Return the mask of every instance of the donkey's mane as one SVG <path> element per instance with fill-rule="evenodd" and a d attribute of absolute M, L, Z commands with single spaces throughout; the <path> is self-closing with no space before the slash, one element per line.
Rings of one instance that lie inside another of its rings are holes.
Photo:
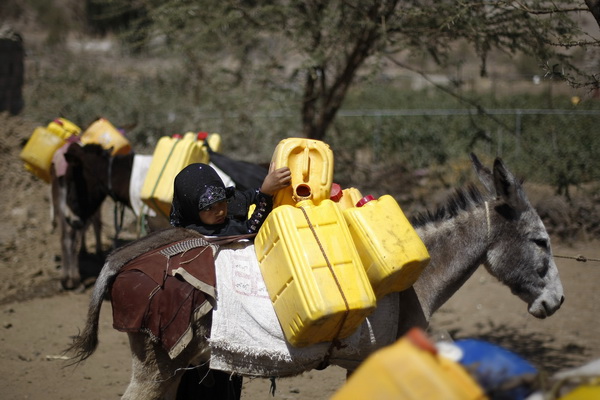
<path fill-rule="evenodd" d="M 478 188 L 473 184 L 455 190 L 455 192 L 448 197 L 445 204 L 440 206 L 434 211 L 427 210 L 412 217 L 411 222 L 414 227 L 423 226 L 430 223 L 437 222 L 454 218 L 460 213 L 476 207 L 484 202 L 484 197 Z"/>

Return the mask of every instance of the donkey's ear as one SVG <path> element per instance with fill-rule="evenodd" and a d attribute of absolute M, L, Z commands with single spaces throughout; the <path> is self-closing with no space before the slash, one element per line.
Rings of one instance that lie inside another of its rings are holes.
<path fill-rule="evenodd" d="M 528 201 L 519 181 L 514 176 L 506 167 L 502 160 L 499 157 L 494 162 L 494 169 L 493 173 L 494 183 L 496 189 L 497 197 L 502 199 L 513 209 L 518 212 L 525 210 L 528 206 Z"/>
<path fill-rule="evenodd" d="M 489 168 L 485 167 L 480 161 L 474 153 L 470 153 L 470 157 L 474 168 L 481 182 L 490 194 L 495 196 L 496 194 L 495 188 L 494 179 L 493 175 Z"/>

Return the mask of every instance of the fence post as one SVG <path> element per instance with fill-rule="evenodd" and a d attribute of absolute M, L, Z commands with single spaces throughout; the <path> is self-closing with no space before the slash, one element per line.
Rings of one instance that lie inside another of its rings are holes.
<path fill-rule="evenodd" d="M 521 132 L 522 114 L 521 109 L 517 109 L 516 111 L 515 109 L 515 142 L 516 140 L 515 150 L 517 157 L 520 153 L 520 147 Z"/>

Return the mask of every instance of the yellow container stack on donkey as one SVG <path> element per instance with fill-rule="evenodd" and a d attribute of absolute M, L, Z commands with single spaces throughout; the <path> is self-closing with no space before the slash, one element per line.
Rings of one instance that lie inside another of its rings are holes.
<path fill-rule="evenodd" d="M 286 339 L 293 345 L 299 347 L 346 337 L 353 333 L 375 307 L 376 299 L 347 226 L 337 205 L 329 199 L 333 169 L 333 154 L 325 143 L 307 139 L 293 138 L 282 141 L 274 153 L 275 169 L 287 165 L 292 171 L 292 182 L 290 190 L 276 197 L 278 204 L 267 218 L 255 240 L 255 247 L 263 278 Z"/>
<path fill-rule="evenodd" d="M 117 129 L 110 121 L 104 118 L 98 118 L 85 130 L 81 136 L 81 141 L 84 145 L 89 144 L 100 144 L 105 150 L 110 150 L 112 155 L 125 155 L 130 153 L 132 149 L 129 141 Z"/>
<path fill-rule="evenodd" d="M 66 143 L 67 138 L 73 135 L 79 135 L 81 129 L 70 121 L 63 118 L 58 118 L 49 123 L 47 127 L 37 127 L 34 131 L 21 152 L 20 157 L 24 162 L 24 168 L 49 184 L 51 180 L 50 172 L 53 158 L 55 152 Z"/>
<path fill-rule="evenodd" d="M 364 197 L 355 207 L 347 208 L 342 211 L 374 291 L 378 299 L 392 292 L 405 290 L 414 284 L 422 271 L 429 262 L 429 254 L 425 246 L 393 197 L 389 195 L 385 195 L 376 200 L 371 196 Z"/>
<path fill-rule="evenodd" d="M 207 150 L 203 145 L 203 141 L 198 139 L 195 133 L 188 132 L 181 138 L 179 134 L 173 137 L 165 136 L 159 139 L 154 151 L 152 160 L 147 173 L 141 193 L 141 197 L 142 201 L 159 214 L 168 219 L 169 219 L 170 209 L 173 196 L 173 183 L 176 176 L 180 171 L 188 165 L 194 163 L 209 163 L 209 156 Z"/>

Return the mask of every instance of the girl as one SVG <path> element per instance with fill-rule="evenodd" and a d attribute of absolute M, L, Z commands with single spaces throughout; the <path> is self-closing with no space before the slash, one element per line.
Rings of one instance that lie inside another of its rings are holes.
<path fill-rule="evenodd" d="M 271 169 L 265 178 L 260 188 L 241 192 L 232 187 L 225 187 L 217 172 L 208 164 L 196 163 L 187 166 L 177 175 L 174 181 L 174 192 L 170 216 L 171 226 L 193 229 L 206 236 L 227 236 L 251 234 L 256 234 L 272 208 L 272 196 L 279 190 L 291 184 L 291 172 L 287 166 L 276 170 Z M 256 208 L 250 218 L 246 218 L 250 204 L 255 204 Z M 228 209 L 238 211 L 233 214 L 228 213 Z"/>

